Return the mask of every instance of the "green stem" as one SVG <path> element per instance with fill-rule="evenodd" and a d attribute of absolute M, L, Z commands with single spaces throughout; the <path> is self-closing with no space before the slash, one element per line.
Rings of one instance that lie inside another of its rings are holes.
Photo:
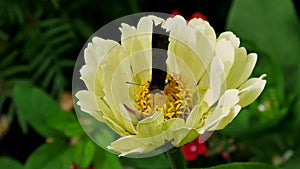
<path fill-rule="evenodd" d="M 166 154 L 170 162 L 171 166 L 172 169 L 186 169 L 186 161 L 181 150 L 181 147 L 175 147 L 171 149 L 166 152 Z"/>

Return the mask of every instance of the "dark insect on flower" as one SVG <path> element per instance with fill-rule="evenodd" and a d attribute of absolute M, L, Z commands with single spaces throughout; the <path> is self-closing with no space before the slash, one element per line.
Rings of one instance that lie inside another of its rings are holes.
<path fill-rule="evenodd" d="M 149 88 L 150 91 L 155 91 L 156 89 L 163 90 L 164 90 L 165 84 L 166 84 L 167 70 L 166 59 L 167 61 L 167 53 L 169 42 L 168 38 L 170 37 L 166 34 L 166 31 L 160 27 L 160 25 L 156 26 L 154 26 L 153 31 L 152 38 L 152 73 L 151 82 Z"/>

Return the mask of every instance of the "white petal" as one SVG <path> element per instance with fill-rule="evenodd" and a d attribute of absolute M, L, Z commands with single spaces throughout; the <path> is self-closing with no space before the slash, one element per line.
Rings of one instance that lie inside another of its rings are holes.
<path fill-rule="evenodd" d="M 86 49 L 84 51 L 84 55 L 85 61 L 87 65 L 93 65 L 98 66 L 99 62 L 100 64 L 104 58 L 106 54 L 117 42 L 110 40 L 105 40 L 101 38 L 97 37 L 92 38 L 92 42 L 88 43 L 88 45 Z"/>
<path fill-rule="evenodd" d="M 107 125 L 118 134 L 121 136 L 127 136 L 131 134 L 131 133 L 135 133 L 132 131 L 130 131 L 130 132 L 123 127 L 119 125 L 115 119 L 112 119 L 108 117 L 105 115 L 103 115 L 103 120 L 105 123 Z"/>
<path fill-rule="evenodd" d="M 217 126 L 224 117 L 228 116 L 232 107 L 233 107 L 237 104 L 239 100 L 239 96 L 238 95 L 239 91 L 235 89 L 231 89 L 226 91 L 225 92 L 222 96 L 221 96 L 215 109 L 211 112 L 209 114 L 207 118 L 203 127 L 198 130 L 199 133 L 201 134 L 207 131 L 215 130 Z"/>
<path fill-rule="evenodd" d="M 162 124 L 164 121 L 164 117 L 162 112 L 156 112 L 151 116 L 144 119 L 138 122 L 137 126 L 137 130 L 138 134 L 142 136 L 143 137 L 152 137 L 158 135 L 160 135 L 162 132 Z"/>
<path fill-rule="evenodd" d="M 113 150 L 121 154 L 118 156 L 123 156 L 131 154 L 137 154 L 149 152 L 153 150 L 154 150 L 155 147 L 151 145 L 151 143 L 150 139 L 144 138 L 138 138 L 138 137 L 134 135 L 130 135 L 130 136 L 121 137 L 121 138 L 111 143 L 111 145 L 107 147 L 108 149 Z"/>
<path fill-rule="evenodd" d="M 169 141 L 173 139 L 174 138 L 173 131 L 176 130 L 180 129 L 181 128 L 186 127 L 184 120 L 181 118 L 173 118 L 171 119 L 170 119 L 166 121 L 162 124 L 162 128 L 164 131 L 164 138 Z"/>
<path fill-rule="evenodd" d="M 181 129 L 175 130 L 173 132 L 174 139 L 173 141 L 173 145 L 177 147 L 183 146 L 183 145 L 192 141 L 198 136 L 199 136 L 199 134 L 196 129 L 190 128 L 179 128 Z"/>
<path fill-rule="evenodd" d="M 215 130 L 220 130 L 226 127 L 238 114 L 241 109 L 241 106 L 237 105 L 232 108 L 231 109 L 228 115 L 221 120 L 217 125 L 217 126 L 211 128 L 215 128 Z"/>
<path fill-rule="evenodd" d="M 238 48 L 240 44 L 240 41 L 238 37 L 231 32 L 229 31 L 225 32 L 224 32 L 219 35 L 218 39 L 225 39 L 231 42 L 231 43 L 234 48 Z"/>
<path fill-rule="evenodd" d="M 210 106 L 211 106 L 216 103 L 216 102 L 219 98 L 221 94 L 221 90 L 222 84 L 223 83 L 225 79 L 224 70 L 224 66 L 222 62 L 218 56 L 217 56 L 213 58 L 210 69 L 209 76 L 209 78 L 208 76 L 210 82 L 208 90 L 206 92 L 203 100 Z"/>
<path fill-rule="evenodd" d="M 231 43 L 230 41 L 224 39 L 220 39 L 217 41 L 216 48 L 216 55 L 220 57 L 224 65 L 224 73 L 225 77 L 227 77 L 232 66 L 234 61 L 234 48 Z"/>
<path fill-rule="evenodd" d="M 252 72 L 257 60 L 257 54 L 253 53 L 247 55 L 246 49 L 242 47 L 240 48 L 236 48 L 235 51 L 234 62 L 232 66 L 228 76 L 227 75 L 226 84 L 227 88 L 236 88 L 238 87 L 244 82 L 248 79 Z"/>
<path fill-rule="evenodd" d="M 203 28 L 208 26 L 203 22 L 194 20 L 193 24 L 187 24 L 184 18 L 180 16 L 176 16 L 172 18 L 168 18 L 164 25 L 165 29 L 170 30 L 170 36 L 169 40 L 170 40 L 168 51 L 169 55 L 173 55 L 181 59 L 188 65 L 196 80 L 200 79 L 207 68 L 212 59 L 214 55 L 214 49 L 215 43 L 212 43 L 203 30 Z"/>
<path fill-rule="evenodd" d="M 267 75 L 262 75 L 261 77 L 257 78 L 252 78 L 247 81 L 238 88 L 240 91 L 239 97 L 240 95 L 240 100 L 238 104 L 244 107 L 250 104 L 260 95 L 264 88 L 266 84 L 266 80 L 263 80 L 263 78 Z"/>
<path fill-rule="evenodd" d="M 125 53 L 121 45 L 114 41 L 110 40 L 105 40 L 101 38 L 95 37 L 92 39 L 92 43 L 89 43 L 87 48 L 85 50 L 85 55 L 84 53 L 86 65 L 84 65 L 80 71 L 81 75 L 81 79 L 84 80 L 85 83 L 89 91 L 94 91 L 97 96 L 102 97 L 103 97 L 104 93 L 103 91 L 104 85 L 104 74 L 103 70 L 100 66 L 107 64 L 111 66 L 112 67 L 116 67 L 121 60 L 125 57 Z"/>
<path fill-rule="evenodd" d="M 121 86 L 122 92 L 118 94 L 122 94 L 122 100 L 126 96 L 125 100 L 129 101 L 128 97 L 128 84 L 125 83 L 127 82 L 131 82 L 133 77 L 133 72 L 131 71 L 131 67 L 129 62 L 130 58 L 126 57 L 126 53 L 122 47 L 118 44 L 111 49 L 107 55 L 108 58 L 105 63 L 101 65 L 101 69 L 103 70 L 103 77 L 104 89 L 103 89 L 105 94 L 104 98 L 108 105 L 109 105 L 113 112 L 118 112 L 120 111 L 118 107 L 120 102 L 119 100 L 114 100 L 114 98 L 113 91 L 116 90 L 120 91 L 120 84 Z M 130 101 L 125 103 L 128 106 L 132 106 Z M 127 69 L 124 69 L 117 71 L 118 69 L 122 68 L 124 67 Z"/>
<path fill-rule="evenodd" d="M 196 128 L 196 129 L 200 127 L 202 127 L 203 123 L 204 123 L 203 114 L 207 112 L 209 108 L 209 107 L 206 102 L 202 102 L 202 104 L 200 105 L 196 105 L 192 110 L 190 114 L 187 118 L 186 122 L 186 126 L 190 128 Z"/>
<path fill-rule="evenodd" d="M 79 78 L 83 80 L 86 86 L 89 91 L 93 91 L 98 95 L 96 96 L 102 97 L 104 96 L 103 87 L 103 72 L 102 70 L 92 66 L 88 65 L 84 65 L 80 70 L 81 77 Z"/>
<path fill-rule="evenodd" d="M 96 95 L 93 92 L 85 90 L 81 90 L 83 91 L 79 91 L 74 95 L 80 100 L 77 103 L 77 105 L 79 105 L 82 111 L 83 111 L 89 114 L 96 119 L 100 121 L 103 121 L 103 117 L 100 114 L 101 109 L 98 107 L 97 100 L 98 99 Z"/>
<path fill-rule="evenodd" d="M 119 134 L 122 135 L 128 135 L 128 132 L 132 133 L 136 133 L 136 131 L 132 123 L 131 119 L 119 112 L 114 112 L 105 104 L 103 100 L 102 100 L 92 92 L 83 90 L 76 93 L 76 95 L 75 95 L 79 100 L 77 104 L 80 105 L 82 111 L 83 111 L 89 114 L 99 121 L 102 121 L 109 125 L 109 126 Z"/>
<path fill-rule="evenodd" d="M 232 107 L 236 105 L 240 99 L 238 95 L 239 93 L 239 91 L 235 89 L 229 89 L 228 91 L 227 89 L 223 95 L 219 100 L 218 105 L 217 103 L 217 108 L 220 107 Z"/>
<path fill-rule="evenodd" d="M 147 33 L 148 34 L 153 32 L 153 25 L 157 26 L 158 25 L 164 22 L 164 19 L 158 17 L 153 15 L 148 15 L 150 16 L 142 17 L 139 21 L 139 22 L 137 26 L 137 30 L 139 30 L 139 32 Z"/>
<path fill-rule="evenodd" d="M 105 81 L 105 89 L 104 87 L 105 96 L 104 98 L 113 111 L 121 112 L 118 105 L 125 105 L 135 110 L 135 103 L 133 98 L 134 96 L 134 88 L 137 86 L 129 83 L 140 84 L 149 78 L 151 71 L 151 67 L 144 67 L 143 64 L 147 59 L 146 55 L 141 55 L 146 51 L 137 52 L 137 53 L 123 60 L 117 67 L 113 67 L 108 65 L 103 66 Z"/>
<path fill-rule="evenodd" d="M 164 21 L 162 18 L 159 18 L 151 15 L 146 17 L 141 18 L 137 26 L 137 28 L 130 26 L 126 24 L 121 24 L 120 32 L 121 31 L 122 32 L 121 41 L 122 46 L 124 47 L 127 53 L 127 55 L 130 55 L 138 51 L 147 49 L 151 49 L 152 45 L 152 38 L 153 24 L 157 25 L 158 24 Z M 149 57 L 151 57 L 151 53 L 149 53 Z"/>
<path fill-rule="evenodd" d="M 200 18 L 195 18 L 191 20 L 190 20 L 188 24 L 192 26 L 194 28 L 198 30 L 204 34 L 213 46 L 214 42 L 215 44 L 216 39 L 216 35 L 214 29 L 210 26 L 209 22 L 205 21 Z"/>
<path fill-rule="evenodd" d="M 101 69 L 99 69 L 99 65 L 103 64 L 107 58 L 107 54 L 111 51 L 114 46 L 118 45 L 118 43 L 114 41 L 110 40 L 105 40 L 101 38 L 95 37 L 94 36 L 91 43 L 89 43 L 87 47 L 84 51 L 84 56 L 86 65 L 84 65 L 80 71 L 81 75 L 81 78 L 85 83 L 88 89 L 88 90 L 93 91 L 99 96 L 103 96 L 103 76 L 102 78 L 103 73 Z M 125 52 L 121 52 L 119 53 L 123 53 Z"/>
<path fill-rule="evenodd" d="M 129 118 L 128 114 L 124 114 L 119 111 L 115 112 L 110 109 L 111 108 L 107 106 L 103 100 L 98 100 L 98 105 L 101 109 L 105 123 L 106 123 L 119 134 L 123 136 L 125 135 L 138 133 L 137 132 L 130 117 Z"/>
<path fill-rule="evenodd" d="M 191 70 L 191 66 L 186 63 L 186 61 L 176 55 L 172 54 L 173 53 L 168 53 L 168 57 L 166 62 L 169 73 L 174 74 L 181 74 L 186 79 L 186 83 L 192 85 L 196 85 L 197 81 L 194 75 L 194 73 L 192 69 Z M 169 49 L 170 51 L 170 48 Z"/>

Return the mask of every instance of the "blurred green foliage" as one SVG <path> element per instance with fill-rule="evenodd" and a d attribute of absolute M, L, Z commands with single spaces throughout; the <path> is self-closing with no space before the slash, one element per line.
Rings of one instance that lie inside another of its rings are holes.
<path fill-rule="evenodd" d="M 246 47 L 249 52 L 257 52 L 259 56 L 258 62 L 253 75 L 267 73 L 267 86 L 261 97 L 254 103 L 243 110 L 239 115 L 225 130 L 214 133 L 221 137 L 229 137 L 236 140 L 239 150 L 226 162 L 245 161 L 238 163 L 234 163 L 213 167 L 211 169 L 240 168 L 274 168 L 272 165 L 293 169 L 300 166 L 300 148 L 299 144 L 300 135 L 298 130 L 300 126 L 300 65 L 300 24 L 294 2 L 290 0 L 254 0 L 250 1 L 238 0 L 228 1 L 224 0 L 217 3 L 213 1 L 185 2 L 165 1 L 164 2 L 131 0 L 123 1 L 112 0 L 108 1 L 88 1 L 46 0 L 34 1 L 0 0 L 0 119 L 7 115 L 9 120 L 7 128 L 0 128 L 0 169 L 54 169 L 68 169 L 74 162 L 83 169 L 93 165 L 98 169 L 131 167 L 145 169 L 152 168 L 165 169 L 170 167 L 167 158 L 163 155 L 142 159 L 119 158 L 95 145 L 85 134 L 77 120 L 73 110 L 61 110 L 59 99 L 64 92 L 71 90 L 72 73 L 76 58 L 86 40 L 101 26 L 119 17 L 132 13 L 152 10 L 169 13 L 174 9 L 182 10 L 187 16 L 197 10 L 205 12 L 212 26 L 217 26 L 217 33 L 226 30 L 233 31 L 241 40 L 242 46 Z M 219 164 L 223 162 L 203 158 L 211 162 L 205 166 Z M 189 163 L 189 167 L 203 167 L 196 163 Z M 19 150 L 10 151 L 13 147 L 23 147 Z M 15 131 L 22 131 L 23 134 L 14 134 Z M 26 154 L 25 158 L 17 153 Z M 32 149 L 26 149 L 27 144 Z M 17 142 L 21 138 L 24 142 Z M 30 143 L 35 143 L 32 147 Z"/>

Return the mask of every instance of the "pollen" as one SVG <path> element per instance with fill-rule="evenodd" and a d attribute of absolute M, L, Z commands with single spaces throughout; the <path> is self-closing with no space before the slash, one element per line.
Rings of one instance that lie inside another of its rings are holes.
<path fill-rule="evenodd" d="M 168 74 L 166 79 L 166 83 L 163 90 L 156 89 L 150 92 L 149 86 L 150 88 L 151 77 L 146 81 L 142 82 L 142 84 L 136 88 L 135 88 L 134 92 L 135 100 L 135 105 L 138 111 L 136 115 L 140 119 L 148 117 L 152 115 L 156 112 L 159 111 L 163 112 L 165 121 L 172 118 L 186 118 L 190 113 L 193 107 L 192 92 L 190 88 L 184 82 L 184 81 L 180 75 L 174 75 Z"/>

